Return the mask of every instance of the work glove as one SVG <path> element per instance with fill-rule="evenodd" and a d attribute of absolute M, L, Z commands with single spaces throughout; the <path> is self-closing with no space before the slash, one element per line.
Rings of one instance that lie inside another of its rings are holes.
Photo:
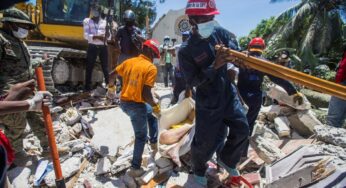
<path fill-rule="evenodd" d="M 156 104 L 156 105 L 152 107 L 153 111 L 153 113 L 158 119 L 160 117 L 161 113 L 161 109 L 159 103 Z"/>
<path fill-rule="evenodd" d="M 293 100 L 295 104 L 302 105 L 304 100 L 304 95 L 302 93 L 298 92 L 297 93 L 293 95 Z"/>
<path fill-rule="evenodd" d="M 50 92 L 46 91 L 38 91 L 32 99 L 25 100 L 28 102 L 29 106 L 28 112 L 29 111 L 33 111 L 40 112 L 42 109 L 42 105 L 49 107 L 53 106 L 52 105 L 52 100 L 53 102 L 52 96 L 53 96 Z"/>
<path fill-rule="evenodd" d="M 112 86 L 108 86 L 107 95 L 106 97 L 109 99 L 111 99 L 111 100 L 115 98 L 116 96 L 116 86 L 114 85 Z"/>

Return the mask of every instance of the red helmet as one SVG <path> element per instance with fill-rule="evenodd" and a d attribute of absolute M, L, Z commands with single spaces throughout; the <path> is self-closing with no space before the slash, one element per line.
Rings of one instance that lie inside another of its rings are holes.
<path fill-rule="evenodd" d="M 147 46 L 149 48 L 153 50 L 156 56 L 155 58 L 160 58 L 159 45 L 158 41 L 153 39 L 149 39 L 151 40 L 146 40 L 143 44 L 143 46 Z"/>
<path fill-rule="evenodd" d="M 188 2 L 186 8 L 185 14 L 189 16 L 201 16 L 206 15 L 204 16 L 213 15 L 219 14 L 219 11 L 217 10 L 215 0 L 188 0 Z"/>
<path fill-rule="evenodd" d="M 250 47 L 248 48 L 253 47 L 260 47 L 265 48 L 265 42 L 262 38 L 258 37 L 254 38 L 250 41 L 250 42 L 248 46 Z"/>

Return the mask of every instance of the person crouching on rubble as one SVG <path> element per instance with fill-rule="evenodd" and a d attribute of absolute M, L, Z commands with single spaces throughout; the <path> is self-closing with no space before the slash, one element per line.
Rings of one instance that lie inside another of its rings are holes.
<path fill-rule="evenodd" d="M 262 92 L 261 88 L 263 80 L 265 74 L 256 70 L 243 68 L 240 68 L 238 77 L 238 81 L 237 85 L 241 96 L 244 101 L 249 108 L 248 110 L 247 117 L 250 129 L 250 136 L 251 136 L 257 117 L 261 108 L 262 100 Z M 303 95 L 297 91 L 293 85 L 289 82 L 285 80 L 269 75 L 267 75 L 270 79 L 273 82 L 284 88 L 288 95 L 293 95 L 294 102 L 300 105 L 303 103 Z M 262 55 L 263 51 L 265 48 L 265 41 L 261 38 L 253 38 L 248 45 L 248 54 L 255 57 L 263 59 L 265 58 Z M 243 153 L 242 157 L 246 158 L 249 144 L 249 141 L 246 148 Z"/>
<path fill-rule="evenodd" d="M 136 177 L 143 175 L 144 171 L 141 167 L 142 160 L 142 156 L 147 138 L 147 112 L 146 103 L 152 106 L 153 112 L 156 116 L 160 116 L 160 105 L 155 102 L 151 90 L 156 80 L 157 74 L 157 69 L 153 63 L 153 58 L 160 58 L 158 41 L 148 40 L 143 43 L 142 53 L 137 57 L 128 59 L 121 64 L 117 66 L 115 70 L 110 74 L 111 80 L 107 95 L 115 95 L 116 88 L 115 87 L 114 82 L 116 74 L 120 75 L 123 79 L 123 83 L 120 100 L 122 110 L 130 117 L 135 135 L 135 140 L 133 156 L 132 165 L 128 173 L 129 176 Z M 156 135 L 151 133 L 150 135 Z"/>
<path fill-rule="evenodd" d="M 196 186 L 203 187 L 207 187 L 207 180 L 206 176 L 207 164 L 217 150 L 218 162 L 230 175 L 232 183 L 240 185 L 240 175 L 236 168 L 236 166 L 239 161 L 244 147 L 248 138 L 249 130 L 246 117 L 242 109 L 243 108 L 237 95 L 237 91 L 228 76 L 227 71 L 227 62 L 234 62 L 235 58 L 229 55 L 226 50 L 222 49 L 215 51 L 215 45 L 222 44 L 227 47 L 234 47 L 236 42 L 231 33 L 217 24 L 213 17 L 220 12 L 216 8 L 214 0 L 189 0 L 186 9 L 186 13 L 192 26 L 192 32 L 187 44 L 183 44 L 180 49 L 178 56 L 180 65 L 183 71 L 187 85 L 187 90 L 186 94 L 191 94 L 191 88 L 195 86 L 197 88 L 196 95 L 196 120 L 195 135 L 191 147 L 193 172 Z"/>

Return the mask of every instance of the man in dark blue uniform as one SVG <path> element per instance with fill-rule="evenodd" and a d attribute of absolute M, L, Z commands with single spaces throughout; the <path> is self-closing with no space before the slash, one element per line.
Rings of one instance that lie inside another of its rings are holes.
<path fill-rule="evenodd" d="M 262 92 L 261 88 L 263 80 L 265 74 L 256 70 L 240 68 L 238 77 L 238 81 L 237 85 L 241 96 L 244 101 L 249 108 L 247 115 L 247 118 L 250 130 L 250 135 L 251 135 L 258 115 L 261 108 L 262 100 Z M 280 86 L 284 88 L 289 95 L 294 95 L 294 102 L 297 102 L 301 105 L 303 101 L 303 97 L 301 93 L 299 93 L 291 83 L 287 81 L 273 76 L 267 75 L 271 81 Z M 263 59 L 262 54 L 265 47 L 265 41 L 261 38 L 255 38 L 250 41 L 248 47 L 248 52 L 250 56 L 252 56 Z M 247 146 L 243 154 L 243 157 L 247 157 Z"/>
<path fill-rule="evenodd" d="M 194 176 L 197 183 L 201 186 L 207 186 L 207 180 L 204 175 L 207 169 L 206 164 L 217 150 L 218 164 L 225 168 L 232 177 L 240 177 L 239 173 L 236 169 L 236 165 L 239 161 L 246 142 L 248 138 L 249 130 L 246 118 L 239 100 L 236 89 L 230 80 L 227 74 L 227 62 L 234 62 L 234 58 L 229 56 L 225 50 L 215 50 L 216 44 L 221 44 L 227 47 L 238 47 L 236 40 L 231 33 L 218 25 L 213 16 L 220 13 L 216 8 L 214 0 L 189 0 L 186 9 L 186 13 L 192 26 L 192 33 L 187 43 L 182 45 L 178 55 L 180 65 L 183 71 L 186 81 L 188 91 L 192 87 L 196 87 L 196 130 L 193 142 L 191 147 Z M 187 94 L 192 92 L 186 92 Z"/>

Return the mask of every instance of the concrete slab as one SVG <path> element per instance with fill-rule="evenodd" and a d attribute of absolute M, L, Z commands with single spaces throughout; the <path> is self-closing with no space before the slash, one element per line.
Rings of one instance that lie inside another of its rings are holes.
<path fill-rule="evenodd" d="M 90 143 L 95 146 L 101 153 L 103 155 L 116 156 L 119 146 L 124 146 L 131 142 L 131 139 L 134 135 L 131 122 L 128 116 L 119 108 L 115 108 L 107 110 L 101 111 L 97 111 L 95 115 L 90 122 L 90 123 L 94 130 L 95 134 Z"/>

